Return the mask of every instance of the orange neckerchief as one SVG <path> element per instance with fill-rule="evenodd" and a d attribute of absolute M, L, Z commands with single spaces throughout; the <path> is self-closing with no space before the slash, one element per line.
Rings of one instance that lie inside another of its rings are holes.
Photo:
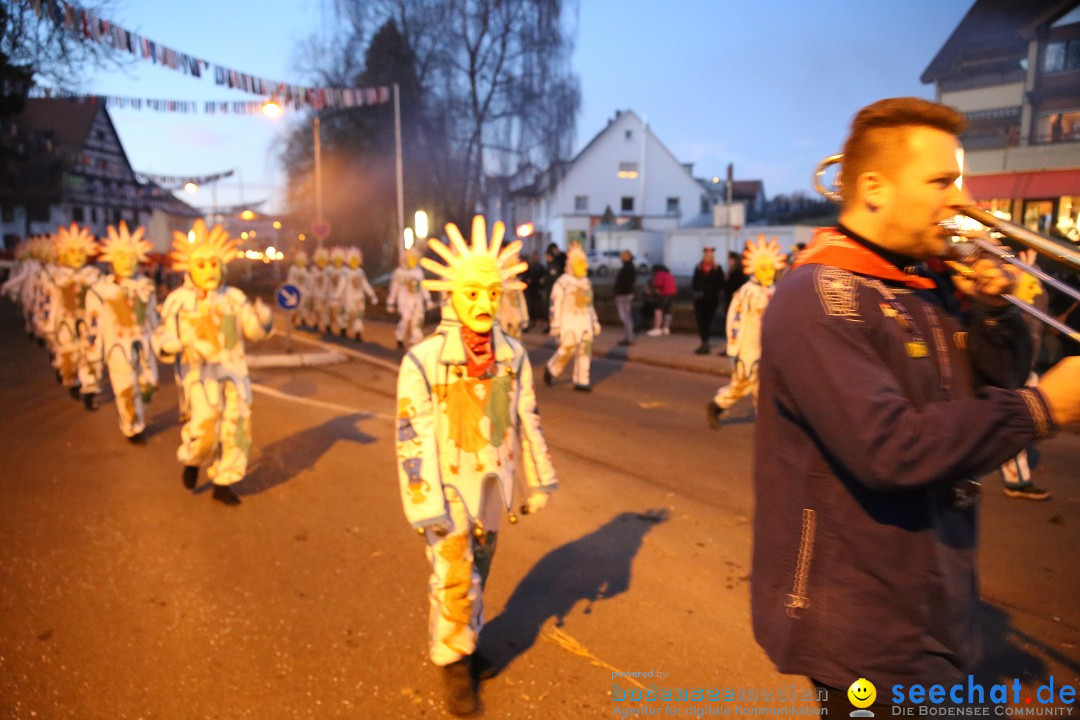
<path fill-rule="evenodd" d="M 480 377 L 494 364 L 494 356 L 491 332 L 482 334 L 474 332 L 466 326 L 462 325 L 462 337 L 466 347 L 467 373 L 469 377 Z"/>
<path fill-rule="evenodd" d="M 914 289 L 932 289 L 936 287 L 935 282 L 928 278 L 905 272 L 864 246 L 854 241 L 835 228 L 819 228 L 815 232 L 811 242 L 805 250 L 798 255 L 793 267 L 809 264 L 820 264 L 833 266 L 859 274 L 900 282 Z"/>

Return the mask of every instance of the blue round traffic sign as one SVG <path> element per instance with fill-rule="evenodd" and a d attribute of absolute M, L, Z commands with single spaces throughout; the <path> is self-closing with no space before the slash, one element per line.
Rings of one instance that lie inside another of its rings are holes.
<path fill-rule="evenodd" d="M 275 293 L 275 301 L 280 308 L 286 311 L 291 311 L 297 309 L 301 302 L 302 292 L 296 285 L 289 283 L 283 283 L 276 288 Z"/>

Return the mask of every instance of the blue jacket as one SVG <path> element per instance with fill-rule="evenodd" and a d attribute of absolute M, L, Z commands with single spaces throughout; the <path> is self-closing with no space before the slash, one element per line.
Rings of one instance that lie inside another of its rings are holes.
<path fill-rule="evenodd" d="M 919 290 L 825 265 L 804 265 L 786 274 L 764 316 L 756 444 L 752 608 L 754 635 L 781 672 L 805 675 L 841 689 L 863 676 L 881 688 L 897 683 L 943 683 L 964 677 L 977 655 L 976 613 L 978 597 L 976 569 L 978 478 L 1050 430 L 1050 415 L 1040 391 L 1006 389 L 1021 385 L 1031 347 L 1022 317 L 1015 310 L 975 312 L 965 327 L 947 310 L 948 296 L 936 290 Z"/>

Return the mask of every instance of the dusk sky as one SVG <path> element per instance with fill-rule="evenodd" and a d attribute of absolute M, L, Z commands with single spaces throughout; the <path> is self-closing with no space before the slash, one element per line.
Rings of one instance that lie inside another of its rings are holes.
<path fill-rule="evenodd" d="M 810 176 L 819 159 L 838 150 L 854 112 L 862 106 L 882 97 L 909 95 L 933 98 L 933 89 L 918 78 L 971 5 L 973 0 L 824 0 L 815 4 L 798 0 L 629 2 L 625 0 L 581 0 L 569 22 L 577 29 L 573 65 L 580 78 L 583 99 L 574 148 L 581 149 L 619 109 L 634 109 L 681 162 L 693 162 L 695 177 L 723 176 L 728 162 L 734 163 L 736 179 L 762 179 L 768 196 L 800 190 L 811 193 Z M 323 34 L 333 21 L 332 0 L 283 0 L 272 5 L 235 0 L 189 0 L 181 4 L 146 0 L 118 0 L 112 21 L 156 41 L 211 62 L 264 78 L 299 84 L 312 82 L 294 67 L 299 45 L 309 36 Z M 257 116 L 184 115 L 111 108 L 111 113 L 134 170 L 164 175 L 206 175 L 236 167 L 240 174 L 218 184 L 218 205 L 267 200 L 264 210 L 276 210 L 286 182 L 279 160 L 286 128 L 300 118 L 296 114 L 275 120 Z M 85 90 L 94 93 L 145 98 L 196 100 L 247 100 L 253 96 L 215 86 L 212 78 L 197 79 L 135 59 L 125 70 L 88 74 Z M 209 209 L 212 197 L 206 187 L 185 200 Z"/>

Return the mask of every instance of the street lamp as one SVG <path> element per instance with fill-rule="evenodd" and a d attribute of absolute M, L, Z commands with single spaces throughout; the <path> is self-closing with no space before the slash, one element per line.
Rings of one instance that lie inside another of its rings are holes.
<path fill-rule="evenodd" d="M 406 227 L 403 233 L 403 246 L 405 250 L 411 249 L 415 243 L 415 236 L 412 228 Z"/>
<path fill-rule="evenodd" d="M 418 239 L 425 239 L 428 235 L 429 230 L 427 213 L 422 210 L 417 210 L 415 213 L 415 234 Z"/>

